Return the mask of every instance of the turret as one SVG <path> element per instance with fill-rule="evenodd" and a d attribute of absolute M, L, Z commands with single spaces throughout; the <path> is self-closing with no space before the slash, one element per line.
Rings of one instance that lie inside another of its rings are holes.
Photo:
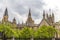
<path fill-rule="evenodd" d="M 52 13 L 52 20 L 54 24 L 54 13 Z"/>
<path fill-rule="evenodd" d="M 52 17 L 54 18 L 54 13 L 52 13 Z"/>
<path fill-rule="evenodd" d="M 48 20 L 48 14 L 47 12 L 46 17 Z"/>
<path fill-rule="evenodd" d="M 43 12 L 43 19 L 45 19 L 45 9 Z"/>
<path fill-rule="evenodd" d="M 13 24 L 16 24 L 16 19 L 14 17 L 13 22 Z"/>

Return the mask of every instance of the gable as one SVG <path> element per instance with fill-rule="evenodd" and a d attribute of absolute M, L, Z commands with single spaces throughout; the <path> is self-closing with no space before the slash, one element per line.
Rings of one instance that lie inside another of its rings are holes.
<path fill-rule="evenodd" d="M 39 25 L 39 26 L 43 26 L 44 25 L 49 26 L 49 23 L 44 19 L 42 19 L 42 20 Z"/>

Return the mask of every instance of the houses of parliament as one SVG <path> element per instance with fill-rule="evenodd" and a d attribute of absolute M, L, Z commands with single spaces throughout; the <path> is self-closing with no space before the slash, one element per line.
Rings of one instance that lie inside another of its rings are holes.
<path fill-rule="evenodd" d="M 18 23 L 17 25 L 15 17 L 11 23 L 8 19 L 9 18 L 8 13 L 8 9 L 6 8 L 3 16 L 2 21 L 1 23 L 5 23 L 4 24 L 8 22 L 12 24 L 13 26 L 16 25 L 16 28 L 21 29 L 26 26 L 27 27 L 32 28 L 36 30 L 36 28 L 38 28 L 43 25 L 49 26 L 53 26 L 55 28 L 60 31 L 60 22 L 55 22 L 54 19 L 55 21 L 54 16 L 55 18 L 54 13 L 53 13 L 49 15 L 45 13 L 47 12 L 43 11 L 43 16 L 42 14 L 43 18 L 39 24 L 35 24 L 34 21 L 31 16 L 31 10 L 29 9 L 28 17 L 25 23 L 20 24 Z M 57 35 L 55 36 L 60 38 L 60 36 L 57 32 L 56 34 Z"/>

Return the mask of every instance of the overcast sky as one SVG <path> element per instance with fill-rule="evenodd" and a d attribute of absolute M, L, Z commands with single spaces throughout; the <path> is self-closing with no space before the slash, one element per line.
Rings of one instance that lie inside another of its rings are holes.
<path fill-rule="evenodd" d="M 60 0 L 0 0 L 0 19 L 4 18 L 3 17 L 4 12 L 7 6 L 8 10 L 9 18 L 9 21 L 13 21 L 11 20 L 15 17 L 18 23 L 19 21 L 21 24 L 22 21 L 25 22 L 27 18 L 29 10 L 30 7 L 31 11 L 32 17 L 35 22 L 36 23 L 40 23 L 40 22 L 42 19 L 42 13 L 43 15 L 42 11 L 45 10 L 46 10 L 46 13 L 47 11 L 49 15 L 49 10 L 50 8 L 55 15 L 55 22 L 59 21 L 60 19 Z"/>

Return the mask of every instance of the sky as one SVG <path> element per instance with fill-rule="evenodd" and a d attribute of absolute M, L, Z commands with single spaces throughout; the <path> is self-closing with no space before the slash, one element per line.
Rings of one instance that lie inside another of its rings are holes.
<path fill-rule="evenodd" d="M 60 19 L 60 0 L 0 0 L 0 20 L 2 20 L 4 13 L 4 12 L 7 7 L 9 16 L 9 21 L 12 21 L 14 17 L 16 18 L 17 22 L 18 24 L 18 22 L 21 23 L 22 23 L 22 21 L 25 23 L 27 19 L 29 11 L 30 8 L 32 16 L 32 17 L 36 24 L 39 24 L 41 21 L 43 17 L 42 14 L 43 16 L 43 10 L 45 10 L 48 14 L 52 14 L 50 13 L 53 12 L 55 16 L 55 22 L 58 22 Z M 51 11 L 48 10 L 51 9 Z"/>

